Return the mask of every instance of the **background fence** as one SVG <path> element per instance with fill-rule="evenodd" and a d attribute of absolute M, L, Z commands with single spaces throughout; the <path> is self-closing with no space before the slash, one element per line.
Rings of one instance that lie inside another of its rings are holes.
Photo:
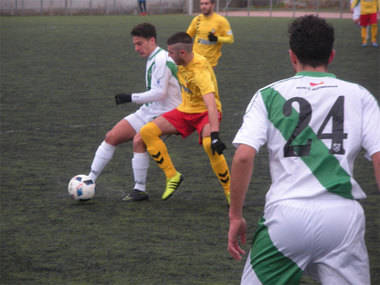
<path fill-rule="evenodd" d="M 1 15 L 66 15 L 87 14 L 92 15 L 97 14 L 101 15 L 114 14 L 129 14 L 134 15 L 138 14 L 138 0 L 0 0 Z M 294 17 L 298 12 L 311 11 L 316 13 L 323 12 L 332 12 L 342 14 L 350 11 L 350 4 L 349 0 L 216 0 L 216 11 L 226 15 L 236 15 L 236 11 L 241 15 L 250 15 L 255 12 L 267 12 L 267 16 L 272 16 L 272 12 L 283 11 L 292 12 Z M 190 14 L 199 13 L 199 0 L 146 0 L 149 14 L 162 14 L 183 13 Z"/>
<path fill-rule="evenodd" d="M 37 14 L 42 15 L 69 15 L 84 14 L 95 15 L 124 14 L 129 14 L 134 15 L 138 14 L 138 4 L 137 0 L 1 0 L 1 15 L 33 15 Z M 147 8 L 150 14 L 157 14 L 184 13 L 184 0 L 147 0 Z"/>

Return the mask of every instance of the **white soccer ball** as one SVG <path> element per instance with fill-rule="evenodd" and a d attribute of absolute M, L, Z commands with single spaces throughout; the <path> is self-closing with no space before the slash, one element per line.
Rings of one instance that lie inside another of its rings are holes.
<path fill-rule="evenodd" d="M 92 199 L 95 195 L 95 188 L 96 184 L 95 183 L 90 177 L 86 175 L 81 174 L 73 177 L 70 181 L 68 185 L 68 190 L 69 194 L 73 199 L 82 201 Z"/>

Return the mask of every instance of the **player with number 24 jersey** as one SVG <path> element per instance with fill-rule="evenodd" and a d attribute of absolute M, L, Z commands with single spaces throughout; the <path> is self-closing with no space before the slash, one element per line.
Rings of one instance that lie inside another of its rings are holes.
<path fill-rule="evenodd" d="M 267 143 L 271 165 L 272 184 L 266 196 L 267 206 L 280 200 L 314 197 L 323 197 L 330 192 L 346 198 L 355 199 L 362 199 L 367 197 L 359 185 L 352 176 L 353 172 L 353 161 L 361 149 L 362 144 L 369 156 L 380 150 L 380 132 L 376 131 L 380 117 L 378 105 L 374 97 L 364 88 L 359 85 L 337 79 L 332 73 L 316 73 L 300 72 L 293 77 L 274 83 L 258 91 L 253 98 L 247 108 L 243 123 L 234 140 L 234 144 L 246 144 L 252 146 L 258 151 L 263 144 Z M 308 138 L 306 143 L 297 141 L 304 141 L 304 137 Z"/>

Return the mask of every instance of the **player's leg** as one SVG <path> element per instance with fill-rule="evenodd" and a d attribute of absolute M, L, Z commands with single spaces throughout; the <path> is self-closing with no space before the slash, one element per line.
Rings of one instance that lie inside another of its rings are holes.
<path fill-rule="evenodd" d="M 177 133 L 177 129 L 167 120 L 161 116 L 151 122 L 147 124 L 140 130 L 140 134 L 147 148 L 148 153 L 150 154 L 153 159 L 164 172 L 166 177 L 166 188 L 162 196 L 162 199 L 165 200 L 169 198 L 179 186 L 183 179 L 182 175 L 176 169 L 171 159 L 166 146 L 162 139 L 159 137 L 162 135 L 173 134 Z"/>
<path fill-rule="evenodd" d="M 204 150 L 208 156 L 212 168 L 220 183 L 223 188 L 226 199 L 228 204 L 230 203 L 230 175 L 229 168 L 224 155 L 223 154 L 213 153 L 211 148 L 210 127 L 209 122 L 203 126 L 202 131 L 202 145 Z"/>
<path fill-rule="evenodd" d="M 148 153 L 147 153 L 145 145 L 142 139 L 140 134 L 136 134 L 133 140 L 133 154 L 132 165 L 134 176 L 135 181 L 135 185 L 134 189 L 136 189 L 142 191 L 146 191 L 146 182 L 147 174 L 149 166 L 149 160 L 150 158 Z"/>
<path fill-rule="evenodd" d="M 368 22 L 369 16 L 367 15 L 360 15 L 360 19 L 361 33 L 362 47 L 367 46 L 367 32 Z"/>
<path fill-rule="evenodd" d="M 146 184 L 147 176 L 149 165 L 149 154 L 147 153 L 145 145 L 139 133 L 140 129 L 147 123 L 153 120 L 153 118 L 157 116 L 157 111 L 153 109 L 147 108 L 142 106 L 134 113 L 129 115 L 125 118 L 131 125 L 134 129 L 136 133 L 133 139 L 133 150 L 132 167 L 134 178 L 135 185 L 132 191 L 123 198 L 123 200 L 130 201 L 138 201 L 145 200 L 149 199 L 149 198 L 146 192 Z"/>
<path fill-rule="evenodd" d="M 131 125 L 126 119 L 122 119 L 107 133 L 103 142 L 99 146 L 95 154 L 93 161 L 91 165 L 91 170 L 89 174 L 90 177 L 94 182 L 102 172 L 104 168 L 109 162 L 112 158 L 115 151 L 117 145 L 128 141 L 132 139 L 136 133 L 135 129 Z"/>
<path fill-rule="evenodd" d="M 345 205 L 335 205 L 334 207 L 324 211 L 324 216 L 321 216 L 321 220 L 330 228 L 325 228 L 324 232 L 328 236 L 319 235 L 321 241 L 325 240 L 326 245 L 334 244 L 335 237 L 338 237 L 337 245 L 335 248 L 329 249 L 325 255 L 321 255 L 319 259 L 315 259 L 314 264 L 309 265 L 306 269 L 307 272 L 317 273 L 318 278 L 322 284 L 340 284 L 344 285 L 355 284 L 371 285 L 368 254 L 365 242 L 365 217 L 363 209 L 357 201 L 347 199 Z M 336 220 L 329 226 L 328 221 L 333 221 Z M 336 221 L 337 217 L 340 220 Z"/>
<path fill-rule="evenodd" d="M 223 154 L 213 153 L 212 154 L 211 144 L 211 140 L 210 136 L 206 136 L 208 137 L 203 137 L 202 141 L 202 145 L 204 150 L 208 156 L 212 168 L 220 183 L 223 188 L 226 199 L 228 204 L 230 203 L 230 174 L 228 165 L 225 158 Z"/>
<path fill-rule="evenodd" d="M 147 151 L 156 162 L 160 168 L 164 171 L 166 177 L 169 178 L 173 177 L 177 172 L 174 166 L 168 153 L 167 147 L 163 141 L 160 137 L 161 135 L 170 134 L 176 133 L 176 129 L 164 118 L 161 116 L 151 122 L 147 124 L 140 130 L 140 134 L 147 147 Z"/>
<path fill-rule="evenodd" d="M 378 46 L 377 41 L 378 28 L 377 21 L 377 14 L 375 13 L 370 15 L 370 19 L 371 35 L 371 40 L 372 46 L 376 47 Z"/>
<path fill-rule="evenodd" d="M 241 285 L 259 285 L 263 284 L 292 285 L 299 284 L 303 271 L 296 263 L 282 253 L 276 246 L 273 241 L 273 237 L 269 233 L 269 228 L 264 224 L 265 220 L 261 219 L 258 226 L 252 243 L 252 247 L 249 253 L 243 272 L 241 280 Z M 300 237 L 292 237 L 297 240 Z"/>
<path fill-rule="evenodd" d="M 147 153 L 145 145 L 139 133 L 133 138 L 133 150 L 132 167 L 135 184 L 133 190 L 122 199 L 128 201 L 140 201 L 147 200 L 150 198 L 146 192 L 146 184 L 149 165 L 149 160 L 150 158 L 148 153 Z"/>

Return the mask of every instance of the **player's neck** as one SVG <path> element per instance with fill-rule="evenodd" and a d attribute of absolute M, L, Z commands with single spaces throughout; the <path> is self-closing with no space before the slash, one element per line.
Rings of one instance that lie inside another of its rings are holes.
<path fill-rule="evenodd" d="M 322 66 L 313 67 L 308 65 L 302 65 L 304 66 L 299 66 L 296 70 L 297 74 L 299 72 L 324 72 L 324 73 L 328 72 L 327 66 L 322 65 Z"/>
<path fill-rule="evenodd" d="M 184 57 L 184 62 L 183 66 L 185 67 L 192 61 L 194 57 L 194 53 L 192 52 L 188 54 L 187 54 L 185 58 Z"/>
<path fill-rule="evenodd" d="M 150 49 L 149 58 L 151 56 L 158 46 L 156 45 L 152 45 Z"/>
<path fill-rule="evenodd" d="M 211 11 L 207 14 L 203 14 L 204 17 L 211 17 L 212 16 L 214 12 L 212 11 Z"/>

